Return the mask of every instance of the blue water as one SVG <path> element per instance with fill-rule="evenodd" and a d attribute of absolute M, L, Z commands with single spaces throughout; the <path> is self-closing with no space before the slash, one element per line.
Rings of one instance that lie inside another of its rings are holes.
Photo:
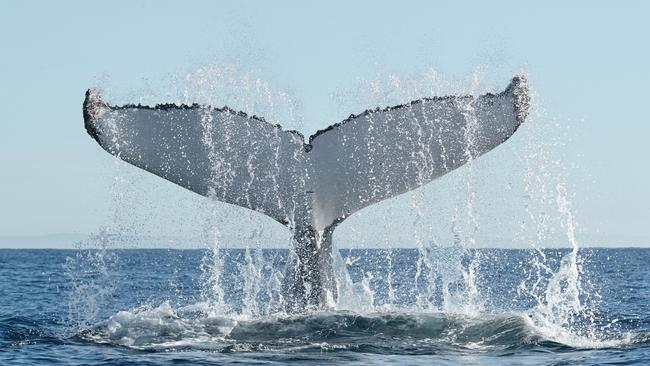
<path fill-rule="evenodd" d="M 603 364 L 650 364 L 650 249 L 582 249 L 573 263 L 568 250 L 478 250 L 457 254 L 443 250 L 429 253 L 435 265 L 418 266 L 418 250 L 341 250 L 358 301 L 324 311 L 295 315 L 282 314 L 272 273 L 281 273 L 287 258 L 286 250 L 263 250 L 254 267 L 246 266 L 247 254 L 242 250 L 219 251 L 220 265 L 216 282 L 209 252 L 198 250 L 118 250 L 114 251 L 0 250 L 0 365 L 32 365 L 55 364 L 77 365 L 260 364 L 320 364 L 343 363 L 368 364 Z M 571 263 L 579 269 L 577 282 L 571 279 Z M 574 286 L 579 296 L 571 297 Z"/>

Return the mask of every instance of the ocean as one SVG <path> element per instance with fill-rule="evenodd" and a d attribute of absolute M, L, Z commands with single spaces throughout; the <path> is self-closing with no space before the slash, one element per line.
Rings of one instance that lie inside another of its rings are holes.
<path fill-rule="evenodd" d="M 283 308 L 282 276 L 289 251 L 279 249 L 169 250 L 165 249 L 93 250 L 0 250 L 0 365 L 122 365 L 319 364 L 564 365 L 650 365 L 650 249 L 468 249 L 452 248 L 419 249 L 341 249 L 338 272 L 340 283 L 338 302 L 326 310 L 307 310 L 302 314 L 285 314 Z"/>

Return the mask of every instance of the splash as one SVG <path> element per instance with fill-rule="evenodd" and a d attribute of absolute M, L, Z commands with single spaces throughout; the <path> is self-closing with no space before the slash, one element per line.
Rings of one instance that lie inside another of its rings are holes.
<path fill-rule="evenodd" d="M 74 330 L 86 328 L 96 323 L 104 315 L 102 311 L 113 294 L 116 286 L 111 271 L 115 268 L 118 257 L 109 250 L 111 243 L 111 236 L 105 228 L 99 234 L 92 237 L 91 242 L 98 243 L 99 248 L 91 247 L 82 247 L 82 243 L 78 243 L 78 251 L 74 257 L 67 257 L 64 267 L 64 272 L 69 286 L 66 292 L 68 311 L 68 322 Z"/>
<path fill-rule="evenodd" d="M 572 204 L 572 197 L 567 186 L 567 173 L 558 152 L 564 142 L 549 137 L 549 132 L 540 129 L 545 128 L 552 131 L 561 131 L 560 125 L 551 122 L 544 124 L 540 123 L 532 124 L 533 129 L 527 136 L 527 150 L 522 157 L 524 165 L 523 173 L 524 215 L 521 224 L 522 239 L 528 240 L 531 251 L 527 261 L 526 276 L 517 287 L 517 293 L 528 298 L 529 309 L 525 311 L 532 327 L 546 338 L 559 343 L 579 348 L 597 348 L 614 347 L 629 343 L 631 336 L 627 333 L 608 334 L 602 331 L 612 326 L 615 320 L 597 319 L 600 296 L 597 287 L 583 279 L 586 258 L 582 253 L 576 234 L 577 221 Z M 562 252 L 559 260 L 550 256 L 542 247 L 552 241 L 557 241 L 568 244 L 568 250 Z M 533 111 L 536 116 L 532 120 L 537 121 L 544 119 L 539 107 Z"/>
<path fill-rule="evenodd" d="M 67 257 L 64 266 L 64 272 L 69 286 L 65 291 L 68 308 L 68 315 L 64 322 L 68 324 L 72 333 L 90 326 L 106 315 L 107 306 L 118 285 L 113 273 L 117 267 L 120 259 L 112 250 L 128 237 L 133 237 L 133 227 L 127 224 L 121 212 L 121 207 L 129 207 L 133 204 L 127 198 L 129 183 L 123 174 L 118 173 L 112 181 L 110 192 L 115 206 L 108 221 L 111 223 L 101 228 L 87 240 L 83 242 L 76 243 L 77 251 L 76 255 L 72 257 Z M 114 143 L 120 145 L 120 132 L 116 125 L 115 121 L 111 120 L 108 125 L 113 132 Z M 113 164 L 118 172 L 125 166 L 116 159 Z"/>
<path fill-rule="evenodd" d="M 558 269 L 554 271 L 546 267 L 550 274 L 545 288 L 536 296 L 537 304 L 529 313 L 532 322 L 542 334 L 549 338 L 561 343 L 579 347 L 591 347 L 595 348 L 608 347 L 625 343 L 619 339 L 608 339 L 595 328 L 595 303 L 589 303 L 597 294 L 585 292 L 582 285 L 583 259 L 580 255 L 580 248 L 576 238 L 575 228 L 576 224 L 567 190 L 563 184 L 556 184 L 556 197 L 557 209 L 566 231 L 566 237 L 571 246 L 570 251 L 561 258 Z M 538 268 L 544 266 L 538 263 L 540 258 L 536 257 L 532 260 Z"/>
<path fill-rule="evenodd" d="M 481 333 L 481 329 L 505 328 L 507 334 L 522 336 L 523 343 L 546 339 L 578 347 L 593 347 L 599 338 L 593 327 L 593 304 L 586 304 L 581 275 L 582 268 L 570 198 L 563 182 L 556 183 L 554 192 L 549 187 L 556 177 L 549 167 L 547 153 L 528 135 L 526 142 L 538 155 L 525 155 L 523 172 L 513 184 L 521 184 L 528 200 L 520 211 L 532 224 L 521 224 L 522 231 L 536 232 L 528 241 L 532 253 L 527 278 L 519 284 L 518 295 L 532 301 L 525 311 L 491 308 L 484 272 L 491 258 L 481 255 L 480 245 L 489 245 L 481 235 L 486 224 L 483 220 L 493 215 L 479 214 L 487 196 L 481 186 L 486 170 L 473 154 L 477 133 L 476 112 L 471 102 L 461 105 L 467 128 L 463 132 L 467 165 L 437 194 L 430 189 L 419 189 L 401 199 L 410 201 L 413 215 L 408 226 L 395 221 L 396 200 L 378 204 L 378 209 L 367 215 L 373 223 L 364 228 L 379 226 L 380 238 L 366 237 L 363 225 L 350 224 L 358 242 L 376 242 L 383 248 L 380 255 L 348 252 L 344 259 L 335 247 L 333 258 L 337 299 L 332 301 L 330 313 L 313 313 L 300 317 L 285 314 L 286 292 L 282 287 L 286 266 L 296 255 L 291 253 L 272 256 L 264 249 L 264 224 L 260 224 L 253 213 L 240 216 L 240 231 L 245 231 L 242 251 L 235 255 L 227 249 L 232 239 L 226 237 L 228 217 L 220 203 L 206 202 L 202 237 L 206 249 L 201 262 L 201 301 L 189 306 L 175 306 L 169 301 L 117 313 L 97 323 L 99 304 L 86 309 L 93 309 L 78 326 L 89 330 L 88 338 L 138 348 L 231 347 L 236 340 L 262 339 L 271 344 L 268 334 L 256 333 L 254 328 L 266 326 L 286 333 L 291 342 L 306 337 L 315 342 L 337 343 L 326 337 L 313 337 L 311 333 L 355 326 L 354 316 L 361 322 L 384 325 L 355 330 L 357 336 L 366 336 L 369 329 L 388 332 L 398 329 L 423 334 L 422 339 L 444 339 L 447 344 L 459 343 L 492 346 L 489 339 L 500 339 L 501 331 Z M 198 102 L 207 106 L 228 104 L 301 129 L 302 123 L 288 94 L 273 92 L 268 83 L 230 68 L 209 67 L 187 74 L 182 80 L 177 99 L 183 102 Z M 371 82 L 371 102 L 363 101 L 363 105 L 392 105 L 453 88 L 454 83 L 442 80 L 438 73 L 431 71 L 417 82 L 390 76 L 387 83 Z M 203 144 L 207 147 L 212 174 L 213 197 L 226 190 L 218 188 L 235 183 L 227 179 L 232 168 L 220 152 L 229 150 L 228 138 L 218 151 L 213 145 L 212 113 L 204 113 L 202 118 Z M 554 220 L 560 222 L 572 250 L 561 259 L 557 270 L 542 248 Z M 392 239 L 401 226 L 406 226 L 417 249 L 414 254 L 401 252 L 400 243 Z M 92 291 L 85 290 L 83 285 L 74 285 L 73 293 L 80 299 L 103 298 L 106 285 L 91 285 Z M 478 70 L 467 88 L 473 96 L 479 91 L 484 70 Z M 79 256 L 76 262 L 96 263 L 95 268 L 106 268 L 102 261 Z M 556 194 L 556 211 L 548 210 L 549 195 Z M 268 142 L 280 155 L 280 141 L 271 138 Z M 425 136 L 420 128 L 416 137 L 422 141 L 443 136 Z M 80 312 L 79 300 L 71 300 L 71 312 Z M 423 157 L 415 171 L 423 171 L 428 162 Z M 247 166 L 250 177 L 256 175 L 255 168 L 249 160 Z M 277 194 L 282 188 L 277 180 L 270 189 Z M 108 271 L 100 271 L 104 277 L 110 277 Z M 295 201 L 288 211 L 297 209 Z M 437 334 L 431 329 L 445 328 Z M 70 279 L 74 284 L 84 280 Z M 226 122 L 225 135 L 230 128 Z M 305 329 L 311 321 L 313 328 Z"/>

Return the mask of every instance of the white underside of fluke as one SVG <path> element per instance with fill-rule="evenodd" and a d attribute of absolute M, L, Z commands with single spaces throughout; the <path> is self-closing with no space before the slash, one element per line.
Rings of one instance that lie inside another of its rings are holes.
<path fill-rule="evenodd" d="M 362 208 L 416 188 L 491 150 L 510 137 L 526 117 L 528 106 L 527 86 L 524 77 L 516 77 L 504 92 L 477 97 L 467 96 L 426 98 L 395 107 L 367 111 L 318 132 L 306 142 L 299 132 L 285 130 L 260 118 L 226 108 L 222 109 L 198 105 L 112 106 L 104 102 L 96 91 L 88 91 L 84 105 L 85 127 L 104 149 L 123 160 L 204 196 L 261 212 L 290 227 L 308 225 L 319 231 L 336 224 Z"/>

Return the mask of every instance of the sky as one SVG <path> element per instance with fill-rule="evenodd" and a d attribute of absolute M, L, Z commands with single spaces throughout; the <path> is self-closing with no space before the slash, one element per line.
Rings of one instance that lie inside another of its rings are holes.
<path fill-rule="evenodd" d="M 85 134 L 81 106 L 86 88 L 101 87 L 113 103 L 179 101 L 179 96 L 200 98 L 195 90 L 197 75 L 226 70 L 210 80 L 234 109 L 269 112 L 270 118 L 309 134 L 372 106 L 420 98 L 426 91 L 446 93 L 500 91 L 516 73 L 526 74 L 534 94 L 534 116 L 511 141 L 470 167 L 412 194 L 370 208 L 342 224 L 339 240 L 347 243 L 388 241 L 399 242 L 403 237 L 444 238 L 455 227 L 478 225 L 477 238 L 486 245 L 527 246 L 541 232 L 555 232 L 545 237 L 551 245 L 567 245 L 566 226 L 577 225 L 579 242 L 596 246 L 650 246 L 650 219 L 649 118 L 643 111 L 650 94 L 649 2 L 643 1 L 548 1 L 524 5 L 521 1 L 467 2 L 416 1 L 399 3 L 386 1 L 269 2 L 159 1 L 5 1 L 0 12 L 0 104 L 3 112 L 0 116 L 0 238 L 0 247 L 15 238 L 67 233 L 86 235 L 117 227 L 139 235 L 193 238 L 215 223 L 221 236 L 266 238 L 282 242 L 284 231 L 262 217 L 225 205 L 216 205 L 159 179 L 118 163 Z M 567 188 L 574 218 L 567 222 L 565 212 L 557 207 L 559 186 Z M 262 81 L 269 91 L 266 103 L 255 100 L 260 90 L 241 90 L 249 79 Z M 548 225 L 531 218 L 546 216 L 548 207 L 552 212 Z M 478 200 L 467 199 L 472 191 L 480 193 Z"/>

